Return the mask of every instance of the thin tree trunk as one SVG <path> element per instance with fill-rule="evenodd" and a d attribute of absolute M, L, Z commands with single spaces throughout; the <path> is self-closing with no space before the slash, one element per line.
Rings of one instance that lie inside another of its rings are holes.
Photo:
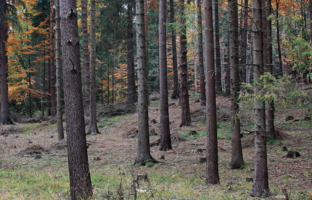
<path fill-rule="evenodd" d="M 58 140 L 60 141 L 64 140 L 64 134 L 63 121 L 62 110 L 63 112 L 62 105 L 62 75 L 61 56 L 61 43 L 60 18 L 60 0 L 56 0 L 56 8 L 55 12 L 56 12 L 55 18 L 56 22 L 55 37 L 55 46 L 56 66 L 56 91 L 57 99 L 56 97 L 57 103 L 57 124 Z"/>
<path fill-rule="evenodd" d="M 242 51 L 241 49 L 242 54 L 241 57 L 242 71 L 241 75 L 242 73 L 241 79 L 243 82 L 247 82 L 247 62 L 247 57 L 248 39 L 247 35 L 248 33 L 247 29 L 248 27 L 248 17 L 249 19 L 248 12 L 248 0 L 243 0 L 244 2 L 244 6 L 242 10 L 243 20 L 243 26 L 241 39 L 242 41 Z"/>
<path fill-rule="evenodd" d="M 270 73 L 273 74 L 273 69 L 272 48 L 272 30 L 271 21 L 267 19 L 271 14 L 272 13 L 271 8 L 271 1 L 269 0 L 264 0 L 266 1 L 262 1 L 262 8 L 265 8 L 262 13 L 263 17 L 262 19 L 263 21 L 262 27 L 263 31 L 263 38 L 264 46 L 263 44 L 264 52 L 264 61 L 265 71 Z M 274 107 L 274 101 L 270 101 L 268 102 L 267 103 L 268 107 L 267 114 L 267 136 L 270 138 L 275 139 L 276 137 L 275 133 L 274 120 L 275 116 L 274 115 L 275 108 Z"/>
<path fill-rule="evenodd" d="M 150 153 L 149 127 L 148 120 L 148 89 L 147 87 L 148 81 L 146 77 L 147 71 L 146 55 L 145 36 L 145 32 L 144 9 L 144 0 L 136 0 L 136 26 L 137 48 L 137 57 L 138 79 L 138 139 L 137 156 L 135 160 L 134 165 L 138 166 L 139 165 L 143 165 L 150 160 L 151 162 L 156 161 L 152 157 Z"/>
<path fill-rule="evenodd" d="M 95 0 L 91 0 L 91 17 L 90 36 L 91 43 L 90 47 L 91 51 L 90 58 L 90 76 L 91 74 L 90 80 L 91 82 L 90 87 L 91 85 L 90 92 L 90 120 L 89 129 L 86 134 L 98 134 L 100 133 L 97 126 L 96 106 L 96 82 L 95 84 L 96 79 L 95 72 L 95 61 L 96 57 L 95 52 L 96 54 L 95 37 Z"/>
<path fill-rule="evenodd" d="M 179 0 L 180 6 L 179 4 L 180 24 L 180 51 L 181 55 L 179 69 L 180 67 L 180 78 L 181 82 L 180 87 L 181 100 L 180 98 L 181 110 L 181 122 L 180 126 L 187 126 L 191 125 L 191 119 L 189 102 L 188 83 L 188 76 L 187 55 L 187 47 L 186 28 L 186 24 L 184 16 L 185 5 L 184 4 L 184 0 Z"/>
<path fill-rule="evenodd" d="M 218 157 L 217 125 L 216 116 L 216 103 L 215 84 L 214 53 L 213 28 L 212 0 L 204 0 L 204 26 L 205 44 L 206 54 L 207 56 L 205 60 L 206 66 L 206 86 L 207 90 L 206 97 L 206 115 L 207 120 L 206 124 L 207 130 L 207 140 L 206 147 L 207 151 L 206 152 L 207 156 L 206 175 L 206 182 L 209 186 L 210 184 L 214 185 L 219 183 Z"/>
<path fill-rule="evenodd" d="M 198 58 L 200 74 L 200 93 L 201 105 L 204 106 L 206 105 L 206 97 L 205 78 L 204 66 L 203 51 L 203 37 L 202 30 L 203 32 L 202 21 L 201 2 L 201 0 L 197 0 L 197 4 L 198 20 L 197 22 L 198 26 Z M 221 77 L 220 75 L 220 79 L 221 81 Z M 221 71 L 221 68 L 220 69 Z"/>
<path fill-rule="evenodd" d="M 50 100 L 49 105 L 50 115 L 54 117 L 56 116 L 56 100 L 55 75 L 55 69 L 54 60 L 55 56 L 54 47 L 54 20 L 53 22 L 54 16 L 54 1 L 52 0 L 50 2 L 50 28 L 50 49 L 49 68 L 49 84 Z"/>
<path fill-rule="evenodd" d="M 216 57 L 216 92 L 220 94 L 221 92 L 222 94 L 222 81 L 221 66 L 222 68 L 221 61 L 220 43 L 220 39 L 219 22 L 219 0 L 215 0 L 215 14 L 214 12 L 215 18 L 215 39 Z"/>
<path fill-rule="evenodd" d="M 46 80 L 45 82 L 46 76 L 46 59 L 44 59 L 43 62 L 42 78 L 42 91 L 44 91 L 45 93 L 46 89 Z M 43 95 L 41 102 L 41 106 L 42 116 L 44 116 L 45 106 L 45 100 L 50 98 L 46 96 L 48 95 Z M 43 58 L 46 54 L 45 50 L 45 46 L 44 44 L 43 54 Z"/>
<path fill-rule="evenodd" d="M 172 149 L 170 132 L 169 121 L 168 95 L 168 91 L 167 68 L 167 56 L 166 29 L 167 7 L 167 5 L 166 0 L 160 0 L 159 3 L 159 58 L 160 86 L 160 121 L 161 129 L 160 138 L 161 136 L 160 145 L 160 150 L 162 151 L 166 151 Z"/>
<path fill-rule="evenodd" d="M 134 54 L 133 27 L 133 0 L 128 0 L 128 8 L 127 13 L 128 17 L 127 32 L 127 65 L 128 63 L 127 70 L 127 81 L 128 79 L 127 86 L 127 105 L 129 105 L 133 106 L 136 101 L 136 97 L 135 80 L 134 61 Z"/>
<path fill-rule="evenodd" d="M 265 117 L 265 107 L 264 103 L 261 99 L 257 98 L 261 89 L 260 86 L 255 86 L 254 92 L 255 96 L 255 103 L 254 107 L 255 117 L 254 116 L 255 122 L 255 163 L 252 190 L 250 193 L 251 196 L 256 197 L 265 197 L 269 195 L 268 173 L 267 162 L 266 138 Z M 252 8 L 253 24 L 252 28 L 253 32 L 253 45 L 254 49 L 253 53 L 254 59 L 254 79 L 256 83 L 260 77 L 263 73 L 263 44 L 262 21 L 262 15 L 261 0 L 252 0 Z"/>
<path fill-rule="evenodd" d="M 277 40 L 278 52 L 279 64 L 279 68 L 277 74 L 278 75 L 283 75 L 284 71 L 283 73 L 283 68 L 282 57 L 280 41 L 279 20 L 280 20 L 279 17 L 279 4 L 280 0 L 276 0 L 276 30 Z"/>
<path fill-rule="evenodd" d="M 77 15 L 76 0 L 60 0 L 60 9 L 62 40 L 62 51 L 64 86 L 64 93 L 66 113 L 67 151 L 68 149 L 68 162 L 70 182 L 70 195 L 72 200 L 89 199 L 92 195 L 92 187 L 89 168 L 87 150 L 83 105 L 80 60 Z"/>
<path fill-rule="evenodd" d="M 7 67 L 6 50 L 7 30 L 5 15 L 6 11 L 6 1 L 4 0 L 0 0 L 0 74 L 1 90 L 0 88 L 1 93 L 0 98 L 1 96 L 1 123 L 2 125 L 13 124 L 13 120 L 11 118 L 9 109 L 8 94 L 7 72 Z"/>
<path fill-rule="evenodd" d="M 179 98 L 179 90 L 178 65 L 177 60 L 176 35 L 175 28 L 173 27 L 171 27 L 171 32 L 172 50 L 172 57 L 173 67 L 174 79 L 174 83 L 173 92 L 171 96 L 171 99 L 175 99 Z M 170 23 L 174 24 L 175 22 L 174 5 L 174 1 L 172 0 L 170 0 Z"/>
<path fill-rule="evenodd" d="M 310 40 L 312 43 L 312 0 L 309 0 L 309 9 L 310 23 Z"/>
<path fill-rule="evenodd" d="M 242 168 L 244 164 L 240 134 L 240 129 L 239 106 L 239 99 L 238 101 L 240 84 L 239 81 L 239 65 L 238 32 L 238 15 L 237 0 L 228 0 L 229 20 L 229 43 L 230 75 L 231 82 L 230 83 L 231 93 L 232 127 L 232 157 L 230 165 L 230 169 L 238 169 Z"/>
<path fill-rule="evenodd" d="M 84 106 L 85 116 L 89 117 L 90 115 L 90 100 L 91 94 L 90 66 L 90 57 L 88 45 L 89 45 L 88 21 L 88 0 L 81 0 L 81 10 L 82 14 L 81 18 L 82 32 L 82 42 L 83 58 L 82 56 L 83 62 L 82 70 L 83 72 L 83 88 Z"/>

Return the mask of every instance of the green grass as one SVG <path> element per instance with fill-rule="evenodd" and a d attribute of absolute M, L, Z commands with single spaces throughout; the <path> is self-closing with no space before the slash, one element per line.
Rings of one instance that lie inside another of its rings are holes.
<path fill-rule="evenodd" d="M 33 124 L 28 124 L 23 126 L 23 132 L 26 133 L 30 133 L 34 131 L 36 129 L 42 126 L 42 124 L 40 123 L 35 123 Z"/>
<path fill-rule="evenodd" d="M 123 119 L 121 118 L 124 116 L 116 116 L 108 118 L 104 118 L 99 122 L 98 123 L 98 127 L 100 128 L 104 128 L 105 126 L 109 126 L 113 125 L 117 122 Z"/>
<path fill-rule="evenodd" d="M 218 139 L 231 139 L 232 135 L 231 130 L 231 125 L 228 123 L 217 123 L 218 133 Z"/>

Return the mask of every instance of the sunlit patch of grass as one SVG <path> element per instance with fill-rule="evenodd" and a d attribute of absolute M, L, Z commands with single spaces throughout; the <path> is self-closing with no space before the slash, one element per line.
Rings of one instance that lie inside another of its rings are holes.
<path fill-rule="evenodd" d="M 1 195 L 0 199 L 60 199 L 65 198 L 64 191 L 68 190 L 69 185 L 68 180 L 68 175 L 65 171 L 61 171 L 57 172 L 39 170 L 34 168 L 16 168 L 14 169 L 0 169 L 0 187 Z"/>
<path fill-rule="evenodd" d="M 35 123 L 33 124 L 28 124 L 23 126 L 23 132 L 26 133 L 30 133 L 34 131 L 35 129 L 40 127 L 41 125 L 41 123 Z"/>

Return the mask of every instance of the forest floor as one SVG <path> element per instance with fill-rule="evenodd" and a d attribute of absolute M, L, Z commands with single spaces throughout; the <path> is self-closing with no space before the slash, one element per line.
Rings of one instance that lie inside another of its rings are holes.
<path fill-rule="evenodd" d="M 190 102 L 192 117 L 192 125 L 188 127 L 180 127 L 180 109 L 178 100 L 169 100 L 170 108 L 170 126 L 173 142 L 173 150 L 165 152 L 159 150 L 159 146 L 151 146 L 152 157 L 161 162 L 154 164 L 148 162 L 146 166 L 138 167 L 133 166 L 136 155 L 137 143 L 136 135 L 137 125 L 137 113 L 130 113 L 114 116 L 108 116 L 109 113 L 116 115 L 115 110 L 126 107 L 121 103 L 110 106 L 97 106 L 101 112 L 98 124 L 101 134 L 87 136 L 89 159 L 94 195 L 93 199 L 212 199 L 262 199 L 249 197 L 252 185 L 249 179 L 253 177 L 254 166 L 253 162 L 254 152 L 252 126 L 253 111 L 246 106 L 241 111 L 243 137 L 242 138 L 244 159 L 246 164 L 241 170 L 229 170 L 229 163 L 231 159 L 230 100 L 222 96 L 217 96 L 218 139 L 219 161 L 220 185 L 206 187 L 205 180 L 205 174 L 206 164 L 201 162 L 205 156 L 206 131 L 205 122 L 205 108 L 199 104 L 199 96 L 190 97 Z M 17 123 L 13 126 L 1 126 L 0 131 L 0 199 L 68 199 L 69 191 L 66 144 L 57 142 L 57 134 L 55 120 L 50 120 L 39 123 Z M 312 120 L 312 102 L 310 98 L 310 103 L 303 107 L 293 107 L 276 111 L 276 117 L 275 121 L 279 139 L 267 141 L 270 195 L 267 199 L 296 199 L 312 199 Z M 149 113 L 151 143 L 159 140 L 159 100 L 150 102 Z M 299 152 L 302 156 L 294 158 L 287 158 L 285 148 Z M 189 131 L 196 131 L 198 135 L 189 135 Z"/>

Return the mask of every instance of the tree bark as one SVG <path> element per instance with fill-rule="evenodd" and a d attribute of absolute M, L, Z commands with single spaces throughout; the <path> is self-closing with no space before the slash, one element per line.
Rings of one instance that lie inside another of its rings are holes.
<path fill-rule="evenodd" d="M 166 0 L 160 0 L 159 3 L 159 58 L 160 86 L 160 121 L 161 129 L 160 138 L 161 136 L 160 145 L 160 150 L 162 151 L 166 151 L 172 149 L 170 132 L 169 121 L 168 95 L 168 91 L 167 68 L 167 56 L 166 29 L 167 7 Z"/>
<path fill-rule="evenodd" d="M 76 0 L 60 0 L 60 9 L 62 40 L 62 54 L 63 62 L 64 92 L 66 119 L 67 144 L 68 154 L 68 162 L 70 182 L 70 195 L 72 200 L 87 199 L 92 196 L 92 188 L 89 168 L 87 150 L 85 128 L 82 93 L 81 74 L 78 31 Z"/>
<path fill-rule="evenodd" d="M 9 107 L 8 97 L 8 93 L 7 72 L 7 65 L 6 50 L 7 30 L 6 20 L 5 16 L 6 12 L 6 1 L 4 0 L 0 0 L 0 74 L 1 90 L 0 88 L 1 94 L 1 123 L 2 125 L 13 124 L 13 120 L 11 119 Z"/>
<path fill-rule="evenodd" d="M 266 137 L 265 118 L 265 107 L 264 102 L 257 98 L 261 89 L 259 85 L 254 87 L 255 101 L 254 109 L 255 117 L 254 115 L 255 125 L 255 163 L 253 181 L 252 190 L 250 193 L 251 196 L 256 197 L 265 197 L 269 195 L 268 173 L 267 162 Z M 261 0 L 252 0 L 252 10 L 253 22 L 252 26 L 253 34 L 253 44 L 254 50 L 253 54 L 254 60 L 254 79 L 256 83 L 260 77 L 263 73 L 263 44 L 262 21 L 262 15 Z"/>
<path fill-rule="evenodd" d="M 280 20 L 279 17 L 279 4 L 280 0 L 276 0 L 276 27 L 277 43 L 278 53 L 279 63 L 279 67 L 277 71 L 279 71 L 275 74 L 279 75 L 283 75 L 284 71 L 283 73 L 283 68 L 282 57 L 280 41 L 279 20 Z"/>
<path fill-rule="evenodd" d="M 180 88 L 181 102 L 180 100 L 181 108 L 181 122 L 180 126 L 187 126 L 191 125 L 191 119 L 189 102 L 188 83 L 188 76 L 187 55 L 187 47 L 186 28 L 186 24 L 184 14 L 185 7 L 184 2 L 184 0 L 179 0 L 180 6 L 179 4 L 180 24 L 180 53 L 181 55 L 179 69 L 180 67 Z"/>
<path fill-rule="evenodd" d="M 239 106 L 239 100 L 238 100 L 240 88 L 239 77 L 239 65 L 238 32 L 238 15 L 237 0 L 228 0 L 229 20 L 229 45 L 230 73 L 230 77 L 231 83 L 230 81 L 231 94 L 232 128 L 232 157 L 230 165 L 230 169 L 238 169 L 242 168 L 244 164 L 240 134 L 240 129 Z"/>
<path fill-rule="evenodd" d="M 201 4 L 201 0 L 197 0 L 197 4 L 198 20 L 197 22 L 198 26 L 198 58 L 200 74 L 200 93 L 201 105 L 204 106 L 206 105 L 206 96 L 205 79 L 204 65 L 203 53 L 203 38 L 202 29 L 203 31 L 202 23 L 202 19 Z"/>
<path fill-rule="evenodd" d="M 56 96 L 57 110 L 57 124 L 58 140 L 60 141 L 64 140 L 64 136 L 63 119 L 62 113 L 63 109 L 62 108 L 62 78 L 61 49 L 61 43 L 60 18 L 60 0 L 56 0 L 56 5 L 55 14 L 56 12 L 55 18 L 56 22 L 55 37 L 55 46 L 56 66 L 56 92 L 57 98 Z"/>
<path fill-rule="evenodd" d="M 148 89 L 147 87 L 148 81 L 146 77 L 147 71 L 146 57 L 145 34 L 144 8 L 144 0 L 136 0 L 136 26 L 137 48 L 137 57 L 138 79 L 138 141 L 137 156 L 135 160 L 134 165 L 138 166 L 139 165 L 143 165 L 150 160 L 151 162 L 156 161 L 152 157 L 150 153 L 149 129 L 148 118 Z"/>
<path fill-rule="evenodd" d="M 90 58 L 90 76 L 91 74 L 90 81 L 90 95 L 89 100 L 90 98 L 90 121 L 89 128 L 87 132 L 87 134 L 98 134 L 100 133 L 97 126 L 96 106 L 96 85 L 95 80 L 96 82 L 95 67 L 95 63 L 96 57 L 95 52 L 96 54 L 95 37 L 95 0 L 91 0 L 91 18 L 90 35 L 91 43 L 90 47 L 91 51 Z"/>
<path fill-rule="evenodd" d="M 262 22 L 263 35 L 263 39 L 264 45 L 263 43 L 264 57 L 264 61 L 265 71 L 270 73 L 273 74 L 273 69 L 272 48 L 272 32 L 271 21 L 267 19 L 271 14 L 271 1 L 269 0 L 265 0 L 263 1 L 262 2 L 262 8 L 264 8 L 263 12 L 262 13 L 263 18 L 262 16 L 263 24 Z M 274 101 L 270 101 L 266 103 L 268 108 L 267 113 L 267 134 L 268 138 L 276 139 L 275 131 L 274 120 L 275 118 L 274 113 L 275 109 L 274 105 Z"/>
<path fill-rule="evenodd" d="M 171 99 L 176 99 L 180 97 L 179 92 L 178 67 L 177 59 L 176 36 L 175 28 L 173 27 L 171 27 L 171 32 L 172 50 L 172 59 L 173 65 L 174 81 L 173 92 L 171 96 Z M 172 0 L 170 0 L 170 23 L 174 24 L 175 22 L 174 5 L 174 1 Z"/>
<path fill-rule="evenodd" d="M 90 115 L 90 105 L 91 89 L 90 68 L 90 64 L 89 43 L 88 22 L 88 0 L 82 0 L 81 3 L 81 10 L 82 14 L 81 18 L 82 32 L 82 46 L 83 58 L 82 56 L 83 62 L 82 70 L 83 72 L 83 88 L 84 106 L 85 116 L 89 117 Z"/>
<path fill-rule="evenodd" d="M 54 46 L 54 33 L 55 35 L 54 28 L 54 1 L 52 0 L 50 2 L 50 45 L 50 49 L 49 68 L 49 87 L 50 97 L 50 101 L 49 105 L 50 115 L 54 117 L 56 116 L 56 94 L 55 81 L 56 83 L 55 76 L 55 68 L 54 61 L 55 57 Z"/>
<path fill-rule="evenodd" d="M 243 0 L 244 2 L 244 6 L 242 10 L 243 22 L 243 28 L 241 32 L 242 33 L 241 38 L 242 43 L 241 56 L 241 62 L 242 66 L 241 75 L 241 81 L 243 82 L 247 82 L 247 61 L 247 57 L 248 39 L 247 35 L 248 33 L 247 29 L 248 27 L 248 17 L 249 19 L 248 12 L 248 0 Z"/>
<path fill-rule="evenodd" d="M 207 56 L 205 60 L 206 66 L 206 86 L 207 90 L 206 97 L 206 114 L 207 140 L 206 147 L 207 151 L 206 152 L 207 156 L 206 175 L 206 182 L 209 186 L 210 184 L 214 185 L 219 183 L 218 159 L 217 136 L 216 108 L 215 80 L 214 57 L 213 27 L 212 12 L 212 0 L 204 0 L 204 26 L 205 44 L 206 54 Z"/>
<path fill-rule="evenodd" d="M 128 8 L 127 12 L 128 16 L 127 33 L 127 79 L 127 105 L 133 106 L 135 104 L 136 100 L 135 78 L 134 63 L 134 54 L 133 27 L 133 5 L 134 1 L 132 0 L 128 0 Z"/>
<path fill-rule="evenodd" d="M 215 40 L 216 58 L 216 92 L 220 94 L 222 93 L 222 80 L 221 67 L 222 69 L 221 60 L 220 43 L 220 39 L 219 22 L 219 0 L 215 0 L 215 36 Z"/>

